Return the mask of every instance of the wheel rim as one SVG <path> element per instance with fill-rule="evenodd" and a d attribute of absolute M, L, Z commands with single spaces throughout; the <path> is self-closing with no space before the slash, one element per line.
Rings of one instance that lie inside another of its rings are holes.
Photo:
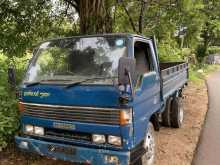
<path fill-rule="evenodd" d="M 152 165 L 154 163 L 155 155 L 155 141 L 153 131 L 152 125 L 151 127 L 149 127 L 148 133 L 147 133 L 145 141 L 145 146 L 144 146 L 147 151 L 145 155 L 143 156 L 145 160 L 146 164 L 147 165 Z"/>
<path fill-rule="evenodd" d="M 179 120 L 181 124 L 182 124 L 184 116 L 183 108 L 181 107 L 180 106 L 179 115 Z"/>

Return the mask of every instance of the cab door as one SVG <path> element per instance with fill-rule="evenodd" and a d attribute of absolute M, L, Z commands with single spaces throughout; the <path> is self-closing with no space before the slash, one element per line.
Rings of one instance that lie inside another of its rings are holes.
<path fill-rule="evenodd" d="M 137 144 L 144 138 L 147 130 L 147 126 L 150 119 L 151 115 L 160 109 L 160 102 L 161 104 L 160 97 L 160 78 L 157 63 L 156 58 L 153 47 L 151 41 L 139 39 L 134 40 L 134 57 L 136 60 L 136 68 L 135 87 L 135 91 L 133 105 L 134 115 L 133 113 L 134 119 L 134 143 Z"/>

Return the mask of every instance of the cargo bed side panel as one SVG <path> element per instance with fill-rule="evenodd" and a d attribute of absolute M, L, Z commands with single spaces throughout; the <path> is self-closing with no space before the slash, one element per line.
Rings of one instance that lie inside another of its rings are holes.
<path fill-rule="evenodd" d="M 188 77 L 188 64 L 186 63 L 178 63 L 174 62 L 176 63 L 162 63 L 161 66 L 161 75 L 163 83 L 163 96 L 164 100 L 165 100 L 170 96 L 174 94 L 174 93 L 180 89 L 186 84 Z"/>

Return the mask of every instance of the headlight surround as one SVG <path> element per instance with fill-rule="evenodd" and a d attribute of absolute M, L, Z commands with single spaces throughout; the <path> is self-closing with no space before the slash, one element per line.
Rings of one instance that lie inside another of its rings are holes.
<path fill-rule="evenodd" d="M 122 142 L 121 137 L 109 135 L 108 138 L 108 143 L 113 145 L 120 146 L 122 145 Z"/>
<path fill-rule="evenodd" d="M 106 141 L 105 135 L 95 134 L 92 135 L 92 140 L 94 143 L 101 144 L 105 143 Z"/>
<path fill-rule="evenodd" d="M 125 125 L 133 123 L 132 122 L 132 109 L 124 109 L 126 110 L 121 110 L 120 113 L 120 125 Z"/>
<path fill-rule="evenodd" d="M 39 135 L 43 136 L 44 134 L 44 128 L 43 127 L 35 126 L 34 126 L 30 124 L 26 124 L 28 125 L 24 125 L 24 132 L 27 134 L 32 134 Z"/>
<path fill-rule="evenodd" d="M 33 134 L 34 132 L 34 126 L 29 124 L 27 125 L 25 125 L 24 128 L 24 132 L 29 134 Z"/>
<path fill-rule="evenodd" d="M 43 136 L 44 134 L 44 128 L 42 127 L 34 126 L 34 134 Z"/>

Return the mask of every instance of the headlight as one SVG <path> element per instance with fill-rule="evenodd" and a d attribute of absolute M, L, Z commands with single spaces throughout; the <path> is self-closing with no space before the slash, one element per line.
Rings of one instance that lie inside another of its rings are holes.
<path fill-rule="evenodd" d="M 126 109 L 128 110 L 124 110 L 120 111 L 120 124 L 123 125 L 129 124 L 132 123 L 132 109 Z"/>
<path fill-rule="evenodd" d="M 25 133 L 32 134 L 34 133 L 34 126 L 32 125 L 25 125 L 24 130 Z"/>
<path fill-rule="evenodd" d="M 42 127 L 35 126 L 34 129 L 34 134 L 39 135 L 44 135 L 44 128 Z"/>
<path fill-rule="evenodd" d="M 105 135 L 93 134 L 92 137 L 93 142 L 99 144 L 105 143 L 107 141 L 105 139 Z"/>
<path fill-rule="evenodd" d="M 108 138 L 108 143 L 111 144 L 118 146 L 121 146 L 122 145 L 121 138 L 121 137 L 109 135 Z"/>

